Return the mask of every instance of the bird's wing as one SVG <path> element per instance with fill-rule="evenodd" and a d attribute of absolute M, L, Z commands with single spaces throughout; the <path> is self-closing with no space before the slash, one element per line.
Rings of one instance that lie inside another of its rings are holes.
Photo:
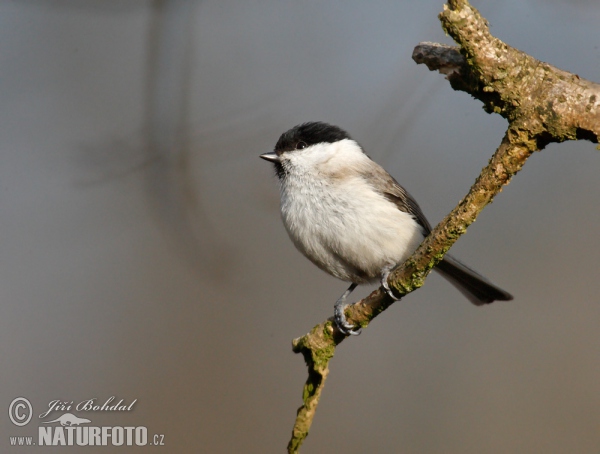
<path fill-rule="evenodd" d="M 371 184 L 374 190 L 378 192 L 388 200 L 396 205 L 401 211 L 411 214 L 417 222 L 424 230 L 425 237 L 432 231 L 431 226 L 422 211 L 418 204 L 408 191 L 401 186 L 389 173 L 376 163 L 375 166 L 370 166 L 363 174 L 364 179 Z"/>

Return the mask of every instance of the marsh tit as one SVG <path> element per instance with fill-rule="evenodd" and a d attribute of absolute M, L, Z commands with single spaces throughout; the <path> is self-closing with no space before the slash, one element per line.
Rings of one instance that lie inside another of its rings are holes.
<path fill-rule="evenodd" d="M 369 158 L 360 145 L 339 127 L 320 122 L 309 122 L 294 127 L 281 135 L 273 151 L 259 156 L 273 163 L 280 183 L 281 214 L 284 225 L 296 248 L 317 266 L 333 276 L 352 283 L 335 304 L 335 322 L 344 334 L 359 334 L 347 321 L 344 314 L 345 300 L 358 284 L 372 283 L 378 280 L 392 298 L 397 299 L 388 287 L 387 278 L 391 269 L 408 258 L 431 231 L 431 227 L 417 203 L 407 191 L 379 165 Z M 512 296 L 451 256 L 447 254 L 435 269 L 475 305 L 482 305 L 498 300 L 512 300 Z"/>

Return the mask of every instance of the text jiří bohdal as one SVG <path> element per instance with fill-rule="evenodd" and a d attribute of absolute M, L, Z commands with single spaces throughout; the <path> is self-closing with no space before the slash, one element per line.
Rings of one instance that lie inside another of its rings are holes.
<path fill-rule="evenodd" d="M 99 403 L 98 398 L 93 398 L 82 401 L 76 404 L 72 401 L 52 400 L 48 405 L 48 410 L 38 416 L 40 419 L 44 418 L 54 411 L 60 411 L 62 412 L 71 410 L 97 412 L 95 411 L 110 412 L 132 411 L 137 399 L 134 399 L 131 403 L 127 404 L 125 399 L 120 399 L 117 403 L 112 403 L 116 400 L 116 396 L 111 396 L 103 403 Z"/>

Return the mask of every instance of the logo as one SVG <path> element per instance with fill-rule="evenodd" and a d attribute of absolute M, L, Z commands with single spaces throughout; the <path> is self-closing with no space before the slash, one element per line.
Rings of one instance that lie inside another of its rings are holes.
<path fill-rule="evenodd" d="M 148 430 L 145 426 L 106 426 L 94 426 L 91 419 L 84 417 L 93 412 L 111 413 L 131 412 L 137 402 L 136 398 L 128 404 L 123 398 L 117 401 L 114 395 L 104 401 L 100 401 L 96 398 L 88 399 L 77 403 L 73 401 L 53 400 L 49 402 L 45 411 L 38 416 L 40 426 L 37 429 L 37 437 L 30 435 L 17 435 L 8 437 L 10 446 L 145 446 L 164 446 L 164 434 L 154 434 L 149 437 Z M 31 422 L 33 414 L 33 407 L 30 401 L 23 397 L 17 397 L 10 403 L 8 412 L 11 422 L 18 427 L 24 427 Z M 54 418 L 46 421 L 40 420 L 49 417 Z M 73 410 L 81 414 L 74 414 Z M 65 413 L 57 415 L 60 411 Z"/>
<path fill-rule="evenodd" d="M 63 426 L 78 426 L 83 423 L 88 423 L 92 422 L 88 419 L 83 418 L 79 418 L 71 413 L 66 413 L 56 419 L 51 421 L 43 422 L 43 424 L 50 424 L 55 422 L 59 422 Z"/>
<path fill-rule="evenodd" d="M 11 403 L 9 407 L 9 417 L 12 423 L 18 426 L 23 426 L 27 425 L 30 421 L 32 417 L 33 412 L 31 404 L 27 398 L 19 397 L 14 399 Z"/>

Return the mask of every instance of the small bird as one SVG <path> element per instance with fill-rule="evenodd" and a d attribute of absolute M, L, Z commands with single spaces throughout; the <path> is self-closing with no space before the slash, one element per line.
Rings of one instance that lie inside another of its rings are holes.
<path fill-rule="evenodd" d="M 407 259 L 431 231 L 431 227 L 416 201 L 395 179 L 365 153 L 360 145 L 341 128 L 322 122 L 307 122 L 294 127 L 281 135 L 273 151 L 259 156 L 273 163 L 280 185 L 282 221 L 296 248 L 318 267 L 336 278 L 352 283 L 336 303 L 334 311 L 336 324 L 342 333 L 355 335 L 361 332 L 348 323 L 344 314 L 345 300 L 357 285 L 380 281 L 391 298 L 398 300 L 387 285 L 387 278 L 392 268 Z M 446 253 L 435 269 L 475 305 L 487 304 L 497 300 L 513 300 L 512 296 Z"/>

